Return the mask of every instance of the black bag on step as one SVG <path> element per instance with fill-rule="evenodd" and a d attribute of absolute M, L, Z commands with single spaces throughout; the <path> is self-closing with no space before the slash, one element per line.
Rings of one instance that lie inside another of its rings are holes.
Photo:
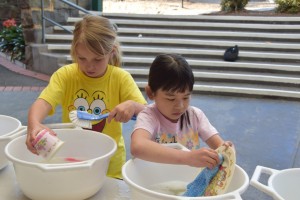
<path fill-rule="evenodd" d="M 224 60 L 226 61 L 230 61 L 232 62 L 237 60 L 238 58 L 238 56 L 239 50 L 237 45 L 233 46 L 235 47 L 231 47 L 226 50 L 224 54 Z"/>

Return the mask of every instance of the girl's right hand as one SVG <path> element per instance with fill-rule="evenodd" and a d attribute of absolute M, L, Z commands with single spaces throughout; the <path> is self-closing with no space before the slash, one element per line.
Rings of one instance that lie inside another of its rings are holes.
<path fill-rule="evenodd" d="M 212 169 L 217 166 L 218 166 L 219 162 L 220 162 L 218 154 L 215 150 L 208 148 L 204 148 L 206 147 L 195 150 L 191 150 L 189 155 L 189 159 L 188 162 L 190 166 L 197 167 L 209 167 L 207 168 Z"/>
<path fill-rule="evenodd" d="M 26 143 L 28 150 L 35 154 L 38 154 L 35 148 L 33 147 L 32 142 L 36 139 L 36 135 L 43 129 L 47 129 L 51 134 L 56 135 L 53 131 L 41 123 L 46 117 L 49 113 L 51 111 L 52 107 L 48 102 L 42 99 L 38 98 L 32 105 L 30 109 L 29 108 L 28 116 L 27 135 Z"/>
<path fill-rule="evenodd" d="M 44 129 L 48 130 L 52 135 L 56 135 L 54 131 L 45 126 L 45 125 L 38 123 L 39 124 L 32 125 L 28 125 L 27 132 L 26 145 L 28 150 L 37 155 L 38 155 L 37 151 L 36 150 L 32 144 L 34 140 L 35 140 L 38 133 Z"/>

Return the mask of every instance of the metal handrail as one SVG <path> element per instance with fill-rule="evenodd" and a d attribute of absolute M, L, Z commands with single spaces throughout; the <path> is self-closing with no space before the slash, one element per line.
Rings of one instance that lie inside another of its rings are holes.
<path fill-rule="evenodd" d="M 45 21 L 47 21 L 57 26 L 58 26 L 64 30 L 69 33 L 73 33 L 73 31 L 66 28 L 62 25 L 49 18 L 44 15 L 44 0 L 41 0 L 41 7 L 42 29 L 42 43 L 45 43 Z M 65 0 L 58 0 L 60 1 L 80 11 L 81 11 L 86 14 L 94 15 L 95 14 L 91 12 L 69 1 Z"/>

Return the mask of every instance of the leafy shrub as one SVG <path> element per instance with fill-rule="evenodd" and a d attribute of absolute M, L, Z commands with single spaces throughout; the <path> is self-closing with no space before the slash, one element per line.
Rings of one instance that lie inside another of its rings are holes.
<path fill-rule="evenodd" d="M 17 26 L 17 25 L 14 19 L 9 19 L 3 22 L 3 29 L 0 33 L 0 51 L 6 53 L 10 54 L 12 62 L 14 60 L 23 60 L 25 57 L 25 43 L 23 34 L 23 30 L 21 25 Z"/>
<path fill-rule="evenodd" d="M 286 13 L 293 14 L 300 12 L 300 0 L 275 0 L 275 2 L 277 5 L 276 12 L 282 13 Z"/>
<path fill-rule="evenodd" d="M 221 10 L 223 11 L 230 12 L 235 11 L 235 12 L 239 11 L 244 10 L 246 5 L 247 5 L 248 1 L 249 0 L 222 0 L 221 3 Z"/>

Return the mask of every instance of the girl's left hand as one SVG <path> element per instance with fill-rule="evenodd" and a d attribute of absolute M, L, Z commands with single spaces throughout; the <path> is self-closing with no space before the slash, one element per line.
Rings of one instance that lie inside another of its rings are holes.
<path fill-rule="evenodd" d="M 234 149 L 234 146 L 232 142 L 230 141 L 225 141 L 222 145 L 226 147 L 226 149 L 229 147 L 233 147 Z"/>

